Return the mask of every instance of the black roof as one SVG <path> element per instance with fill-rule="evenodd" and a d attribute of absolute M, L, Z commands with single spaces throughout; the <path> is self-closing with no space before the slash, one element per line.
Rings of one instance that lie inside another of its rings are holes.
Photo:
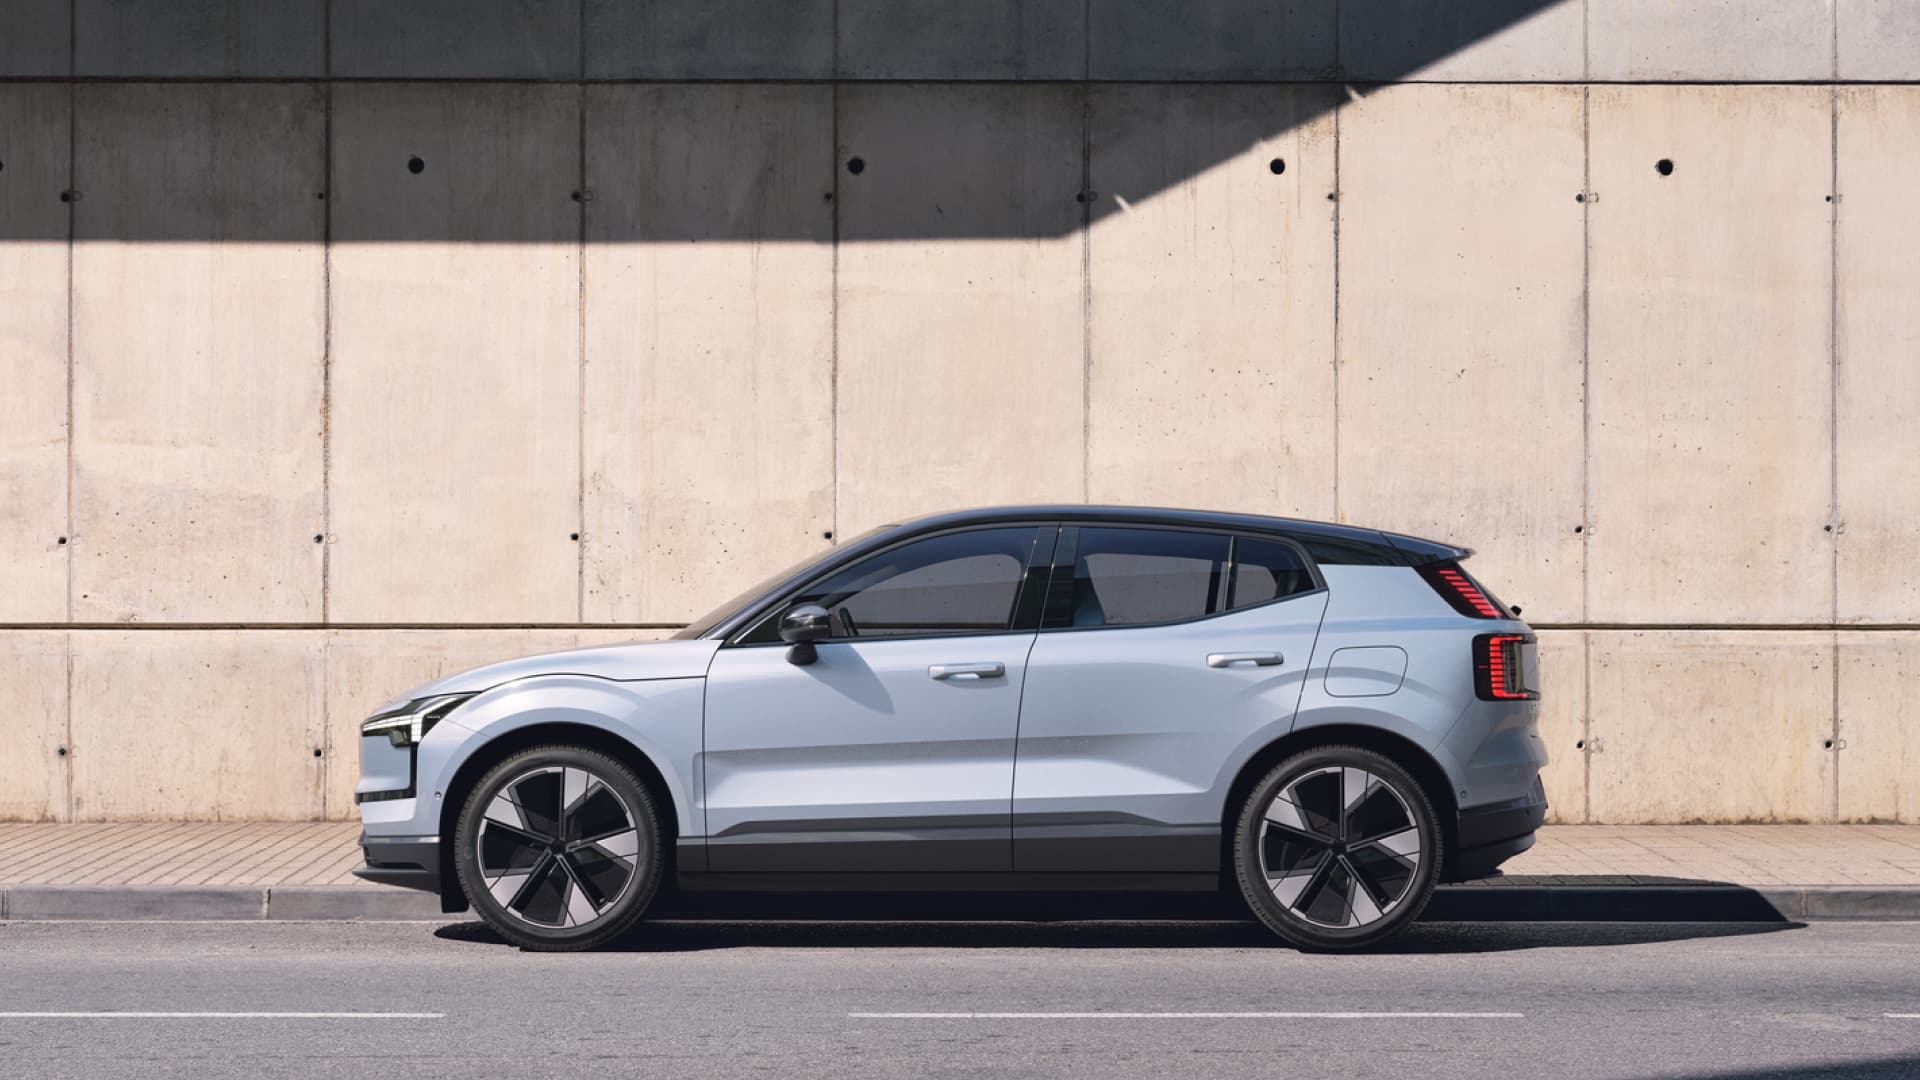
<path fill-rule="evenodd" d="M 960 526 L 1008 521 L 1054 520 L 1075 523 L 1171 525 L 1282 536 L 1300 543 L 1321 564 L 1416 566 L 1440 560 L 1465 558 L 1473 552 L 1467 548 L 1378 530 L 1316 521 L 1260 515 L 1173 508 L 1071 504 L 1054 504 L 981 508 L 931 515 L 901 522 L 889 529 L 889 535 L 898 536 Z"/>
<path fill-rule="evenodd" d="M 1471 555 L 1468 549 L 1371 529 L 1313 521 L 1225 512 L 1148 507 L 1061 504 L 980 508 L 919 517 L 877 529 L 761 584 L 703 618 L 697 620 L 675 636 L 726 637 L 761 614 L 766 605 L 792 588 L 915 535 L 999 522 L 1131 525 L 1196 527 L 1235 533 L 1276 536 L 1295 541 L 1320 565 L 1414 566 Z"/>

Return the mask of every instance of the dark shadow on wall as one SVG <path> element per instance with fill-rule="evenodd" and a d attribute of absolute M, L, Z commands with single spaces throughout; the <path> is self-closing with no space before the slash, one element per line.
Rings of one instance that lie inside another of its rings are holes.
<path fill-rule="evenodd" d="M 1259 171 L 1283 198 L 1326 200 L 1334 191 L 1328 117 L 1355 83 L 1389 81 L 1425 67 L 1564 0 L 984 0 L 795 0 L 772 5 L 742 0 L 419 0 L 238 0 L 181 6 L 164 0 L 38 0 L 9 6 L 0 49 L 0 240 L 559 243 L 883 240 L 1058 237 L 1224 163 Z M 1567 24 L 1571 56 L 1579 56 L 1578 21 Z"/>

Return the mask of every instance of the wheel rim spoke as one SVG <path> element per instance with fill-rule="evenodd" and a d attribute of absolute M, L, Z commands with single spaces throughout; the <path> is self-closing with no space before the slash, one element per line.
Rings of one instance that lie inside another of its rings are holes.
<path fill-rule="evenodd" d="M 624 895 L 638 876 L 639 856 L 647 843 L 622 797 L 589 769 L 569 765 L 537 767 L 508 781 L 488 806 L 479 823 L 476 855 L 488 893 L 508 915 L 541 927 L 575 929 L 596 921 Z"/>
<path fill-rule="evenodd" d="M 1348 930 L 1376 922 L 1397 908 L 1415 882 L 1422 852 L 1421 833 L 1404 798 L 1387 779 L 1364 768 L 1338 765 L 1316 769 L 1293 779 L 1278 791 L 1263 816 L 1258 846 L 1263 872 L 1275 898 L 1295 916 L 1315 925 Z"/>

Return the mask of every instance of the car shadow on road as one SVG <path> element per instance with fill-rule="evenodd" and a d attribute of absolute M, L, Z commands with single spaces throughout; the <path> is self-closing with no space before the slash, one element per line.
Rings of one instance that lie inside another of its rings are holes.
<path fill-rule="evenodd" d="M 1211 896 L 1135 897 L 1057 895 L 1033 897 L 746 895 L 665 896 L 651 918 L 606 948 L 614 951 L 675 952 L 746 948 L 844 948 L 1233 949 L 1285 947 L 1231 898 Z M 1642 915 L 1620 920 L 1422 921 L 1375 952 L 1382 954 L 1476 954 L 1544 948 L 1607 947 L 1770 933 L 1804 926 L 1779 917 L 1698 921 L 1657 921 Z M 505 946 L 505 941 L 474 920 L 440 927 L 435 934 L 448 941 Z"/>

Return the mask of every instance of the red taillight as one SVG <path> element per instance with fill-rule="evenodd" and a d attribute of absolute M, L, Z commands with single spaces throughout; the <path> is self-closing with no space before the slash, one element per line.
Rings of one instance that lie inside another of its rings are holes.
<path fill-rule="evenodd" d="M 1462 614 L 1476 618 L 1497 619 L 1507 617 L 1493 598 L 1455 563 L 1441 562 L 1418 567 L 1418 571 L 1438 593 Z"/>
<path fill-rule="evenodd" d="M 1483 634 L 1474 638 L 1474 659 L 1476 694 L 1482 700 L 1500 701 L 1535 700 L 1539 696 L 1537 692 L 1526 687 L 1522 648 L 1533 639 L 1526 634 Z"/>

